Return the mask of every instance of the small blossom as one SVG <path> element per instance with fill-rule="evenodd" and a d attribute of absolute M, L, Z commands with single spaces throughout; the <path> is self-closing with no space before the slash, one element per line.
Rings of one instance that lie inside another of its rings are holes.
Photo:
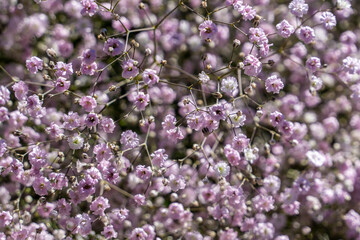
<path fill-rule="evenodd" d="M 134 148 L 138 146 L 139 144 L 139 139 L 136 133 L 130 130 L 124 131 L 121 135 L 120 143 L 123 144 L 126 149 L 129 148 Z"/>
<path fill-rule="evenodd" d="M 96 101 L 93 97 L 89 96 L 84 96 L 80 99 L 79 103 L 84 109 L 85 111 L 90 112 L 93 110 L 94 110 L 97 105 Z"/>
<path fill-rule="evenodd" d="M 96 144 L 93 151 L 96 156 L 96 160 L 99 162 L 103 161 L 107 161 L 110 160 L 113 156 L 111 150 L 106 143 Z"/>
<path fill-rule="evenodd" d="M 200 84 L 206 84 L 210 79 L 210 77 L 203 71 L 200 73 L 199 73 L 198 77 L 200 82 L 202 83 Z"/>
<path fill-rule="evenodd" d="M 313 57 L 309 58 L 306 62 L 306 66 L 310 71 L 314 72 L 318 70 L 321 66 L 321 62 L 319 58 L 316 57 Z"/>
<path fill-rule="evenodd" d="M 90 16 L 90 17 L 94 15 L 95 14 L 98 7 L 95 1 L 93 0 L 81 0 L 80 3 L 82 4 L 83 8 L 81 11 L 81 14 L 84 15 L 86 14 Z"/>
<path fill-rule="evenodd" d="M 26 83 L 22 81 L 18 81 L 20 82 L 15 83 L 12 87 L 15 93 L 15 97 L 19 100 L 25 100 L 26 97 L 28 92 L 28 87 Z M 1 97 L 1 92 L 0 94 L 0 99 Z"/>
<path fill-rule="evenodd" d="M 10 100 L 10 91 L 4 86 L 0 86 L 0 105 L 5 105 L 7 102 L 8 101 Z"/>
<path fill-rule="evenodd" d="M 135 96 L 135 101 L 134 103 L 136 107 L 139 111 L 144 111 L 146 107 L 149 103 L 150 102 L 150 98 L 149 94 L 144 94 L 146 93 L 139 91 L 141 92 L 136 93 Z"/>
<path fill-rule="evenodd" d="M 240 152 L 245 151 L 243 150 L 249 147 L 250 140 L 246 135 L 242 134 L 238 134 L 238 135 L 234 137 L 231 145 L 234 149 Z"/>
<path fill-rule="evenodd" d="M 122 40 L 117 39 L 113 38 L 108 38 L 106 42 L 104 44 L 103 51 L 107 54 L 111 56 L 115 56 L 119 55 L 124 51 L 125 47 L 125 45 Z"/>
<path fill-rule="evenodd" d="M 262 68 L 262 64 L 259 60 L 259 59 L 252 55 L 247 55 L 244 62 L 244 69 L 245 69 L 244 73 L 249 76 L 256 76 L 261 72 Z"/>
<path fill-rule="evenodd" d="M 348 72 L 349 74 L 353 74 L 358 72 L 360 68 L 360 61 L 358 59 L 348 56 L 341 62 L 343 63 L 343 67 L 344 71 Z"/>
<path fill-rule="evenodd" d="M 156 71 L 152 69 L 145 69 L 143 73 L 142 72 L 142 77 L 145 84 L 149 85 L 153 85 L 159 82 L 159 76 L 157 76 Z"/>
<path fill-rule="evenodd" d="M 231 166 L 235 166 L 239 165 L 241 161 L 241 157 L 238 151 L 237 151 L 230 146 L 232 145 L 226 145 L 224 149 L 224 153 L 229 162 Z"/>
<path fill-rule="evenodd" d="M 205 21 L 199 25 L 199 29 L 201 38 L 204 40 L 213 40 L 216 35 L 218 31 L 218 29 L 216 25 L 210 20 L 207 20 Z"/>
<path fill-rule="evenodd" d="M 11 221 L 12 223 L 13 218 L 9 211 L 1 211 L 0 209 L 0 227 L 3 228 L 6 226 L 10 225 Z"/>
<path fill-rule="evenodd" d="M 249 31 L 250 37 L 249 35 L 249 40 L 250 42 L 255 44 L 259 46 L 265 43 L 268 43 L 268 40 L 266 35 L 263 29 L 259 28 L 250 28 Z"/>
<path fill-rule="evenodd" d="M 284 117 L 282 113 L 277 111 L 276 111 L 270 114 L 270 120 L 271 124 L 275 127 L 280 126 L 284 120 Z"/>
<path fill-rule="evenodd" d="M 324 26 L 327 30 L 329 30 L 333 29 L 336 25 L 337 23 L 335 15 L 330 12 L 323 12 L 320 16 L 320 21 Z"/>
<path fill-rule="evenodd" d="M 69 63 L 67 64 L 63 62 L 59 61 L 55 66 L 54 71 L 55 69 L 55 75 L 56 77 L 60 77 L 69 78 L 73 73 L 72 63 Z"/>
<path fill-rule="evenodd" d="M 311 150 L 306 153 L 306 156 L 308 160 L 311 165 L 316 167 L 320 167 L 325 163 L 326 159 L 324 155 L 319 152 L 315 150 Z"/>
<path fill-rule="evenodd" d="M 83 147 L 84 139 L 79 135 L 75 135 L 73 136 L 68 138 L 68 142 L 71 149 L 75 150 L 77 149 L 81 149 Z"/>
<path fill-rule="evenodd" d="M 264 211 L 267 212 L 273 209 L 274 209 L 274 202 L 275 202 L 272 196 L 260 195 L 258 195 L 252 199 L 254 209 L 255 209 L 260 212 Z"/>
<path fill-rule="evenodd" d="M 126 79 L 133 78 L 137 76 L 139 72 L 139 70 L 137 66 L 138 62 L 132 59 L 127 59 L 129 60 L 124 61 L 122 65 L 123 72 L 122 73 L 122 77 Z"/>
<path fill-rule="evenodd" d="M 86 64 L 90 64 L 94 62 L 96 59 L 96 53 L 94 49 L 87 49 L 83 51 L 81 56 L 79 57 L 82 61 L 82 62 Z"/>
<path fill-rule="evenodd" d="M 277 94 L 281 91 L 280 90 L 284 88 L 284 84 L 283 83 L 279 77 L 275 75 L 271 75 L 273 76 L 268 77 L 265 82 L 266 91 L 270 93 L 274 93 Z"/>
<path fill-rule="evenodd" d="M 33 187 L 35 191 L 36 194 L 42 196 L 47 195 L 49 190 L 51 189 L 50 181 L 46 178 L 42 176 L 38 177 L 37 177 L 33 183 Z"/>
<path fill-rule="evenodd" d="M 223 104 L 216 104 L 209 108 L 210 115 L 213 119 L 217 121 L 221 120 L 225 120 L 227 117 L 226 109 L 225 108 Z"/>
<path fill-rule="evenodd" d="M 145 201 L 146 199 L 144 195 L 142 194 L 137 194 L 134 196 L 134 200 L 136 204 L 141 206 L 144 205 L 145 205 Z"/>
<path fill-rule="evenodd" d="M 63 92 L 69 89 L 70 85 L 70 80 L 69 82 L 66 78 L 60 77 L 56 80 L 55 87 L 56 91 L 59 92 Z"/>
<path fill-rule="evenodd" d="M 81 74 L 86 75 L 87 75 L 91 76 L 95 74 L 97 70 L 97 64 L 98 63 L 94 62 L 89 64 L 83 63 L 81 65 L 81 69 L 80 67 Z"/>
<path fill-rule="evenodd" d="M 308 4 L 306 4 L 304 0 L 292 0 L 294 1 L 290 2 L 289 7 L 291 13 L 300 18 L 302 18 L 304 14 L 306 14 L 307 13 L 309 8 Z"/>
<path fill-rule="evenodd" d="M 237 79 L 234 77 L 228 77 L 223 79 L 222 78 L 221 85 L 221 90 L 228 95 L 232 97 L 235 97 L 238 92 L 238 86 Z"/>
<path fill-rule="evenodd" d="M 254 18 L 256 14 L 256 10 L 249 5 L 247 4 L 245 5 L 236 5 L 238 6 L 237 10 L 242 16 L 243 20 L 248 21 L 254 19 Z"/>
<path fill-rule="evenodd" d="M 150 166 L 146 167 L 143 165 L 138 165 L 135 172 L 137 177 L 145 181 L 151 178 L 152 174 L 151 168 L 149 167 Z"/>
<path fill-rule="evenodd" d="M 294 33 L 295 29 L 288 21 L 284 20 L 277 24 L 276 27 L 277 31 L 278 29 L 278 34 L 282 37 L 284 38 L 288 38 Z"/>
<path fill-rule="evenodd" d="M 229 165 L 226 163 L 222 161 L 218 163 L 217 163 L 214 168 L 215 172 L 217 175 L 218 176 L 223 177 L 227 177 L 229 175 L 230 169 Z"/>
<path fill-rule="evenodd" d="M 38 71 L 43 69 L 43 61 L 39 58 L 35 56 L 31 57 L 30 59 L 26 60 L 26 66 L 29 72 L 33 74 L 36 74 Z"/>
<path fill-rule="evenodd" d="M 236 128 L 240 127 L 244 125 L 246 120 L 246 115 L 241 112 L 242 111 L 239 111 L 229 114 L 230 123 Z"/>
<path fill-rule="evenodd" d="M 312 87 L 317 91 L 321 89 L 323 85 L 323 81 L 319 78 L 313 75 L 311 77 L 311 87 Z"/>
<path fill-rule="evenodd" d="M 184 189 L 186 186 L 185 180 L 183 176 L 179 175 L 175 176 L 176 175 L 172 174 L 169 177 L 169 185 L 172 191 L 176 192 L 180 190 L 180 189 Z"/>
<path fill-rule="evenodd" d="M 166 154 L 165 153 L 165 149 L 159 149 L 157 150 L 153 153 L 151 155 L 152 164 L 157 167 L 162 167 L 167 159 L 168 159 L 168 155 Z"/>
<path fill-rule="evenodd" d="M 106 225 L 101 233 L 106 239 L 108 239 L 117 238 L 118 234 L 114 229 L 115 228 L 111 225 L 108 225 L 107 227 Z"/>
<path fill-rule="evenodd" d="M 300 41 L 301 40 L 306 44 L 308 44 L 314 41 L 315 39 L 315 34 L 314 30 L 310 27 L 308 26 L 304 26 L 306 27 L 301 27 L 299 33 L 298 37 L 299 37 Z"/>
<path fill-rule="evenodd" d="M 108 199 L 101 196 L 99 196 L 92 202 L 90 206 L 90 210 L 96 215 L 103 216 L 105 215 L 105 210 L 110 207 L 109 201 Z"/>
<path fill-rule="evenodd" d="M 104 132 L 109 133 L 113 133 L 115 128 L 115 124 L 112 118 L 105 117 L 104 116 L 101 120 L 100 124 Z"/>
<path fill-rule="evenodd" d="M 93 113 L 90 113 L 86 116 L 85 121 L 85 125 L 90 128 L 96 126 L 99 122 L 99 120 L 97 114 L 96 114 L 92 112 Z"/>

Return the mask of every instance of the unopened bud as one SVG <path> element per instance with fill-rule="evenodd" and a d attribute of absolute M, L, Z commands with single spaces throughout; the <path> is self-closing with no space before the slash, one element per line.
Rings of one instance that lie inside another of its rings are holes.
<path fill-rule="evenodd" d="M 233 43 L 233 47 L 236 48 L 240 46 L 241 45 L 241 41 L 237 39 L 234 39 Z"/>
<path fill-rule="evenodd" d="M 152 54 L 152 52 L 150 48 L 146 48 L 145 51 L 145 55 L 148 56 Z"/>
<path fill-rule="evenodd" d="M 55 50 L 51 48 L 50 48 L 46 50 L 46 53 L 49 57 L 56 58 L 57 55 Z"/>

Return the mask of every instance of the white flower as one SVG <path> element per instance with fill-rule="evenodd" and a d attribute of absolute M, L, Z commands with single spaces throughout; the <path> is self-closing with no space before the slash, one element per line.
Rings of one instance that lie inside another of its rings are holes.
<path fill-rule="evenodd" d="M 319 78 L 313 75 L 311 78 L 311 85 L 315 90 L 319 90 L 321 89 L 323 85 L 323 81 Z"/>
<path fill-rule="evenodd" d="M 198 77 L 201 83 L 207 83 L 210 79 L 208 75 L 203 71 L 198 75 Z"/>
<path fill-rule="evenodd" d="M 237 128 L 244 125 L 244 124 L 246 120 L 246 115 L 242 114 L 241 110 L 240 112 L 239 110 L 238 112 L 230 114 L 229 116 L 231 120 L 230 124 L 234 124 L 234 127 Z"/>
<path fill-rule="evenodd" d="M 218 163 L 217 163 L 214 168 L 215 172 L 216 172 L 217 176 L 225 177 L 229 175 L 230 169 L 229 165 L 226 163 L 222 161 Z"/>
<path fill-rule="evenodd" d="M 351 8 L 351 3 L 347 0 L 337 0 L 337 8 L 341 10 Z"/>
<path fill-rule="evenodd" d="M 238 86 L 237 79 L 234 77 L 228 77 L 223 79 L 222 78 L 221 86 L 222 84 L 221 90 L 228 95 L 234 97 L 238 92 Z"/>
<path fill-rule="evenodd" d="M 315 150 L 311 150 L 306 153 L 306 156 L 308 160 L 311 165 L 316 167 L 320 167 L 325 163 L 326 159 L 324 155 L 319 152 Z"/>
<path fill-rule="evenodd" d="M 83 139 L 83 138 L 78 135 L 75 135 L 73 136 L 69 138 L 68 137 L 68 141 L 70 148 L 76 150 L 74 149 L 79 149 L 83 147 L 84 140 Z"/>
<path fill-rule="evenodd" d="M 253 162 L 257 157 L 256 153 L 258 152 L 258 148 L 254 147 L 256 148 L 247 148 L 244 150 L 244 154 L 245 158 L 248 162 L 253 163 Z"/>

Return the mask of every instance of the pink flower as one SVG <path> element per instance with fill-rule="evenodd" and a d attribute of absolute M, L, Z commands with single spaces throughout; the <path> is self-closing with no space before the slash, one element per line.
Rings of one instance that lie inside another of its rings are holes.
<path fill-rule="evenodd" d="M 172 191 L 176 192 L 180 190 L 180 189 L 184 189 L 186 187 L 186 183 L 184 177 L 180 175 L 174 176 L 176 175 L 172 174 L 169 177 L 169 185 Z"/>
<path fill-rule="evenodd" d="M 35 178 L 35 182 L 34 180 L 32 187 L 33 185 L 34 190 L 37 195 L 43 196 L 48 194 L 48 192 L 51 188 L 50 181 L 45 177 L 42 176 Z"/>
<path fill-rule="evenodd" d="M 336 25 L 337 23 L 336 18 L 334 14 L 330 12 L 323 12 L 320 16 L 320 21 L 324 26 L 327 30 L 329 30 L 333 29 Z"/>
<path fill-rule="evenodd" d="M 84 109 L 85 111 L 90 112 L 95 109 L 97 105 L 96 101 L 93 97 L 89 96 L 84 96 L 80 99 L 79 103 Z"/>
<path fill-rule="evenodd" d="M 165 149 L 159 149 L 157 150 L 153 153 L 151 154 L 152 162 L 154 166 L 158 167 L 162 167 L 167 159 L 168 159 L 168 155 L 166 154 L 165 153 Z"/>
<path fill-rule="evenodd" d="M 144 94 L 146 93 L 139 91 L 141 92 L 136 93 L 135 96 L 135 101 L 134 103 L 136 107 L 139 111 L 144 111 L 147 105 L 149 104 L 150 100 L 149 94 Z"/>
<path fill-rule="evenodd" d="M 107 227 L 106 225 L 101 233 L 103 237 L 104 236 L 106 239 L 117 238 L 118 234 L 114 229 L 115 228 L 111 225 L 108 225 Z"/>
<path fill-rule="evenodd" d="M 276 127 L 280 125 L 281 125 L 284 120 L 284 117 L 282 113 L 277 111 L 270 113 L 270 121 L 273 126 Z"/>
<path fill-rule="evenodd" d="M 134 148 L 138 146 L 139 144 L 139 139 L 136 133 L 130 130 L 126 130 L 128 131 L 124 131 L 121 135 L 120 143 L 123 144 L 126 149 L 129 148 Z"/>
<path fill-rule="evenodd" d="M 236 166 L 240 164 L 241 158 L 239 152 L 235 150 L 230 146 L 232 145 L 226 145 L 224 149 L 224 153 L 229 162 L 231 166 Z"/>
<path fill-rule="evenodd" d="M 247 55 L 244 61 L 244 69 L 245 69 L 244 73 L 249 76 L 256 76 L 261 72 L 262 68 L 262 64 L 259 60 L 259 59 L 252 55 Z"/>
<path fill-rule="evenodd" d="M 265 43 L 268 43 L 268 40 L 266 35 L 263 29 L 259 28 L 250 28 L 249 31 L 250 34 L 249 39 L 250 42 L 260 46 L 261 45 Z"/>
<path fill-rule="evenodd" d="M 26 60 L 26 66 L 29 72 L 33 73 L 34 74 L 38 72 L 38 71 L 43 69 L 43 61 L 39 58 L 35 56 L 31 57 L 30 59 Z"/>
<path fill-rule="evenodd" d="M 0 105 L 5 105 L 10 99 L 10 91 L 4 86 L 0 86 Z"/>
<path fill-rule="evenodd" d="M 101 196 L 99 196 L 92 202 L 90 206 L 90 210 L 93 211 L 93 214 L 103 216 L 105 215 L 104 211 L 108 208 L 110 207 L 109 201 L 108 199 Z"/>
<path fill-rule="evenodd" d="M 129 60 L 124 61 L 122 65 L 123 72 L 122 73 L 122 77 L 126 79 L 133 78 L 137 76 L 139 72 L 139 70 L 136 65 L 137 65 L 137 63 L 136 61 L 132 59 L 127 59 Z"/>
<path fill-rule="evenodd" d="M 148 238 L 148 234 L 141 228 L 137 228 L 133 229 L 130 235 L 129 240 L 147 240 Z"/>
<path fill-rule="evenodd" d="M 96 160 L 99 162 L 106 160 L 104 161 L 106 161 L 110 160 L 113 156 L 111 150 L 106 143 L 100 143 L 102 144 L 98 144 L 95 146 L 93 151 L 96 156 Z"/>
<path fill-rule="evenodd" d="M 207 20 L 200 24 L 198 30 L 199 28 L 201 38 L 204 40 L 213 40 L 216 35 L 218 30 L 216 25 L 210 20 Z"/>
<path fill-rule="evenodd" d="M 146 167 L 143 165 L 138 165 L 135 172 L 137 177 L 145 181 L 151 178 L 152 174 L 152 171 L 150 167 Z"/>
<path fill-rule="evenodd" d="M 276 27 L 277 31 L 278 29 L 278 34 L 282 37 L 284 38 L 288 38 L 294 33 L 295 29 L 288 21 L 284 20 L 277 24 Z"/>
<path fill-rule="evenodd" d="M 283 90 L 284 85 L 280 78 L 278 76 L 274 75 L 268 77 L 265 82 L 266 91 L 270 93 L 274 93 L 278 94 L 279 93 L 282 88 Z"/>
<path fill-rule="evenodd" d="M 7 226 L 12 222 L 13 218 L 11 214 L 9 213 L 11 212 L 5 211 L 0 211 L 0 227 L 3 228 L 6 226 Z"/>
<path fill-rule="evenodd" d="M 26 83 L 22 81 L 20 81 L 16 83 L 12 86 L 12 90 L 13 89 L 15 93 L 15 97 L 19 100 L 22 101 L 20 100 L 25 100 L 26 97 L 28 92 L 28 87 Z"/>
<path fill-rule="evenodd" d="M 67 64 L 63 62 L 59 61 L 56 65 L 54 69 L 55 69 L 55 76 L 58 77 L 62 77 L 67 78 L 73 74 L 72 62 Z"/>
<path fill-rule="evenodd" d="M 100 124 L 104 132 L 109 133 L 113 133 L 114 129 L 115 129 L 115 125 L 114 121 L 110 118 L 106 117 L 103 117 L 101 120 Z"/>
<path fill-rule="evenodd" d="M 94 62 L 89 64 L 83 63 L 82 62 L 81 66 L 80 70 L 82 74 L 91 76 L 95 74 L 97 69 L 97 64 L 98 63 Z"/>
<path fill-rule="evenodd" d="M 96 58 L 96 53 L 94 49 L 87 49 L 83 51 L 81 56 L 79 57 L 82 61 L 82 62 L 86 64 L 90 64 L 94 62 L 95 62 Z"/>
<path fill-rule="evenodd" d="M 315 34 L 314 30 L 310 27 L 308 26 L 304 26 L 306 27 L 301 27 L 298 36 L 300 40 L 301 40 L 306 44 L 308 44 L 314 41 L 315 39 Z"/>
<path fill-rule="evenodd" d="M 63 92 L 69 89 L 70 85 L 70 80 L 69 82 L 66 78 L 60 77 L 56 80 L 55 87 L 56 91 L 61 92 Z"/>
<path fill-rule="evenodd" d="M 314 72 L 318 70 L 321 66 L 321 62 L 319 58 L 315 57 L 313 57 L 309 58 L 306 62 L 306 67 L 312 72 Z"/>
<path fill-rule="evenodd" d="M 142 194 L 137 194 L 134 196 L 134 200 L 136 204 L 141 206 L 144 205 L 145 205 L 145 200 L 146 200 L 144 195 Z"/>
<path fill-rule="evenodd" d="M 291 13 L 300 18 L 302 18 L 304 14 L 306 14 L 307 13 L 309 8 L 308 5 L 309 4 L 306 4 L 304 0 L 292 0 L 294 1 L 290 2 L 289 7 Z"/>
<path fill-rule="evenodd" d="M 240 5 L 238 9 L 237 9 L 238 11 L 242 16 L 245 21 L 248 21 L 254 19 L 254 18 L 256 14 L 256 10 L 251 7 L 252 6 L 245 4 L 247 5 Z"/>
<path fill-rule="evenodd" d="M 145 84 L 149 85 L 153 85 L 159 82 L 159 77 L 157 75 L 155 70 L 151 69 L 145 69 L 143 73 L 142 72 L 142 77 Z"/>
<path fill-rule="evenodd" d="M 90 17 L 94 15 L 95 14 L 98 7 L 95 1 L 93 0 L 81 0 L 81 5 L 82 3 L 83 9 L 81 10 L 81 14 L 83 15 L 88 14 Z"/>
<path fill-rule="evenodd" d="M 99 122 L 99 121 L 98 117 L 96 113 L 91 112 L 91 113 L 88 114 L 85 119 L 85 125 L 90 128 L 93 127 L 95 127 Z"/>
<path fill-rule="evenodd" d="M 111 56 L 116 56 L 121 54 L 124 50 L 125 46 L 122 40 L 117 39 L 113 38 L 109 38 L 104 44 L 103 51 L 107 54 Z"/>

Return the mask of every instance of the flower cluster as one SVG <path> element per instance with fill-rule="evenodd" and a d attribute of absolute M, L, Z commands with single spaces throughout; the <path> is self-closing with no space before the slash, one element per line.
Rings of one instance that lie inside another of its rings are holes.
<path fill-rule="evenodd" d="M 142 240 L 177 239 L 221 240 L 351 239 L 360 239 L 360 103 L 360 61 L 358 21 L 356 14 L 359 2 L 346 0 L 328 1 L 291 0 L 287 1 L 251 0 L 151 0 L 147 1 L 133 0 L 56 0 L 12 1 L 0 0 L 1 37 L 0 54 L 0 239 L 62 239 L 119 239 Z"/>

